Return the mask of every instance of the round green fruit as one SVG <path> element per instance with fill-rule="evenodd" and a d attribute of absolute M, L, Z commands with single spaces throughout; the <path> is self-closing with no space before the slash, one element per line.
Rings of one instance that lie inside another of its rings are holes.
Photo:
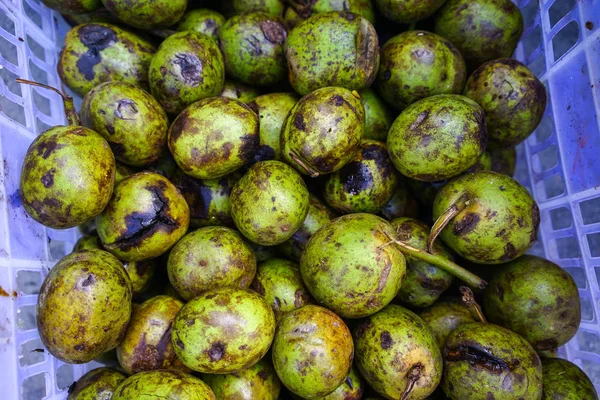
<path fill-rule="evenodd" d="M 178 31 L 183 31 L 192 30 L 206 35 L 210 37 L 214 40 L 217 40 L 219 28 L 225 23 L 226 19 L 223 15 L 216 11 L 209 9 L 194 9 L 185 13 L 178 23 L 176 29 Z"/>
<path fill-rule="evenodd" d="M 370 88 L 360 91 L 360 98 L 364 108 L 365 114 L 365 129 L 363 138 L 381 141 L 385 142 L 387 138 L 388 132 L 394 120 L 394 113 L 392 113 L 382 99 Z"/>
<path fill-rule="evenodd" d="M 318 399 L 321 400 L 362 400 L 365 389 L 365 385 L 361 377 L 357 371 L 353 366 L 348 375 L 341 385 L 334 391 L 330 394 L 326 396 Z"/>
<path fill-rule="evenodd" d="M 102 0 L 105 7 L 115 16 L 121 21 L 128 25 L 142 29 L 151 29 L 168 28 L 177 22 L 183 15 L 189 2 L 185 0 Z"/>
<path fill-rule="evenodd" d="M 263 12 L 273 17 L 281 17 L 283 13 L 285 6 L 285 0 L 232 0 L 232 6 L 235 14 L 241 14 L 253 12 Z"/>
<path fill-rule="evenodd" d="M 123 373 L 111 368 L 97 368 L 88 372 L 79 379 L 74 385 L 69 388 L 69 392 L 67 400 L 87 400 L 110 399 L 114 393 L 119 384 L 128 377 Z"/>
<path fill-rule="evenodd" d="M 215 375 L 204 374 L 202 378 L 211 388 L 218 400 L 277 400 L 281 389 L 281 384 L 273 368 L 267 360 L 263 359 L 251 367 L 236 373 Z"/>
<path fill-rule="evenodd" d="M 414 23 L 432 15 L 443 5 L 446 0 L 375 0 L 375 3 L 380 13 L 385 17 L 397 23 L 408 24 Z"/>
<path fill-rule="evenodd" d="M 419 312 L 419 316 L 428 324 L 435 336 L 439 347 L 443 351 L 448 335 L 459 326 L 473 322 L 477 322 L 467 307 L 463 305 L 460 299 L 456 298 L 442 298 L 429 307 Z"/>
<path fill-rule="evenodd" d="M 243 103 L 248 103 L 250 102 L 260 95 L 260 93 L 258 89 L 254 87 L 244 84 L 240 82 L 228 79 L 225 79 L 224 85 L 222 90 L 219 96 L 237 100 Z"/>
<path fill-rule="evenodd" d="M 543 381 L 543 391 L 542 400 L 578 400 L 583 399 L 598 400 L 598 395 L 593 384 L 588 376 L 576 365 L 566 360 L 554 358 L 542 359 Z"/>
<path fill-rule="evenodd" d="M 111 400 L 129 400 L 133 399 L 142 400 L 154 400 L 158 399 L 181 400 L 217 400 L 210 387 L 201 380 L 193 376 L 182 372 L 169 370 L 157 370 L 142 372 L 131 376 L 119 385 Z"/>

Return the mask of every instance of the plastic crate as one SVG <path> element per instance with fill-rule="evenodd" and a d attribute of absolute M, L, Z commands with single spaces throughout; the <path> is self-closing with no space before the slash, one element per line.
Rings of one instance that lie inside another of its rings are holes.
<path fill-rule="evenodd" d="M 539 241 L 531 252 L 546 257 L 564 267 L 574 278 L 579 288 L 582 302 L 582 323 L 579 333 L 561 350 L 562 354 L 582 367 L 600 390 L 600 201 L 600 137 L 598 112 L 600 107 L 600 0 L 521 0 L 516 2 L 523 11 L 526 29 L 516 55 L 536 73 L 547 87 L 550 101 L 540 128 L 519 148 L 517 177 L 534 195 L 540 207 L 542 220 Z M 59 231 L 43 227 L 27 216 L 19 200 L 18 183 L 23 157 L 32 139 L 52 125 L 65 124 L 60 97 L 52 92 L 14 83 L 17 76 L 60 87 L 55 66 L 64 35 L 68 28 L 60 16 L 34 0 L 0 0 L 0 318 L 0 398 L 5 399 L 63 399 L 70 384 L 94 365 L 67 365 L 36 349 L 43 349 L 36 330 L 35 315 L 36 295 L 44 277 L 53 264 L 71 250 L 78 234 L 76 230 Z"/>

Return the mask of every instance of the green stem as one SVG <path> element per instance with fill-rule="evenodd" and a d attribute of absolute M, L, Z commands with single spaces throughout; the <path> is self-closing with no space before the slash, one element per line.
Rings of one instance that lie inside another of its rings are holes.
<path fill-rule="evenodd" d="M 64 110 L 69 126 L 77 126 L 81 125 L 79 117 L 75 109 L 73 98 L 63 93 L 59 90 L 57 88 L 36 82 L 19 78 L 17 78 L 16 81 L 18 83 L 34 86 L 41 87 L 53 91 L 61 96 L 63 100 Z"/>
<path fill-rule="evenodd" d="M 463 304 L 468 308 L 472 315 L 476 317 L 479 321 L 483 323 L 488 323 L 484 315 L 480 306 L 476 301 L 473 293 L 470 288 L 461 285 L 460 290 L 463 296 L 462 299 Z"/>
<path fill-rule="evenodd" d="M 427 244 L 427 249 L 429 253 L 432 253 L 433 244 L 438 236 L 441 232 L 453 218 L 461 212 L 470 204 L 470 200 L 467 194 L 463 194 L 455 203 L 441 214 L 435 222 L 431 229 Z"/>
<path fill-rule="evenodd" d="M 420 378 L 423 366 L 419 363 L 414 366 L 410 370 L 407 377 L 408 381 L 408 384 L 400 400 L 407 400 L 410 395 L 416 383 Z"/>

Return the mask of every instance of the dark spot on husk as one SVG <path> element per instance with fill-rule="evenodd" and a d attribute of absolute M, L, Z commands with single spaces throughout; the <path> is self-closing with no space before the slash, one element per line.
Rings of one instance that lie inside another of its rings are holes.
<path fill-rule="evenodd" d="M 502 286 L 498 284 L 496 286 L 496 292 L 500 301 L 504 301 L 504 290 Z"/>
<path fill-rule="evenodd" d="M 207 351 L 210 361 L 214 362 L 217 361 L 221 360 L 225 354 L 225 346 L 226 346 L 223 342 L 217 341 L 212 344 L 210 349 Z"/>
<path fill-rule="evenodd" d="M 260 126 L 257 123 L 256 130 L 253 134 L 248 134 L 242 137 L 241 138 L 242 142 L 240 150 L 240 159 L 247 163 L 253 160 L 255 156 L 260 145 L 260 139 L 258 131 Z"/>
<path fill-rule="evenodd" d="M 393 173 L 393 169 L 391 161 L 385 148 L 373 144 L 366 146 L 362 149 L 362 155 L 363 159 L 368 160 L 373 160 L 380 172 L 383 178 L 387 178 Z"/>
<path fill-rule="evenodd" d="M 295 293 L 294 306 L 296 307 L 300 307 L 308 301 L 308 295 L 304 293 L 301 289 L 296 289 Z"/>
<path fill-rule="evenodd" d="M 74 348 L 77 351 L 82 351 L 86 348 L 85 344 L 77 344 L 79 345 L 75 345 Z"/>
<path fill-rule="evenodd" d="M 383 350 L 388 350 L 394 343 L 393 339 L 391 337 L 390 333 L 387 331 L 383 331 L 380 336 L 380 345 Z"/>
<path fill-rule="evenodd" d="M 538 231 L 540 223 L 540 214 L 538 205 L 534 202 L 531 208 L 532 230 L 530 236 L 530 242 L 532 243 L 536 241 L 537 239 Z"/>
<path fill-rule="evenodd" d="M 468 213 L 460 220 L 456 222 L 453 227 L 453 235 L 465 235 L 469 233 L 475 229 L 480 220 L 479 214 L 475 213 Z"/>
<path fill-rule="evenodd" d="M 109 145 L 115 156 L 121 156 L 126 153 L 126 148 L 120 143 L 113 142 L 109 142 Z"/>
<path fill-rule="evenodd" d="M 135 270 L 137 275 L 140 276 L 144 276 L 148 270 L 148 269 L 150 266 L 150 262 L 146 261 L 137 261 L 139 262 L 135 262 Z"/>
<path fill-rule="evenodd" d="M 262 371 L 259 371 L 257 375 L 264 381 L 266 381 L 268 379 L 268 375 L 266 371 L 264 370 L 260 370 Z"/>
<path fill-rule="evenodd" d="M 287 32 L 284 26 L 280 22 L 269 20 L 260 22 L 260 27 L 263 33 L 265 38 L 272 44 L 281 45 L 285 43 L 287 35 Z"/>
<path fill-rule="evenodd" d="M 270 146 L 266 145 L 260 145 L 253 158 L 252 162 L 255 163 L 260 161 L 264 161 L 271 160 L 275 159 L 275 152 Z"/>
<path fill-rule="evenodd" d="M 180 66 L 181 75 L 185 83 L 190 86 L 197 86 L 203 82 L 203 78 L 202 73 L 203 68 L 202 61 L 198 57 L 198 56 L 192 53 L 176 53 L 175 56 L 175 60 L 173 60 L 173 64 Z"/>
<path fill-rule="evenodd" d="M 262 296 L 264 296 L 266 292 L 264 287 L 259 280 L 254 280 L 252 284 L 252 288 L 254 291 Z"/>
<path fill-rule="evenodd" d="M 338 14 L 342 17 L 348 20 L 349 21 L 353 21 L 356 19 L 356 15 L 354 13 L 348 12 L 339 12 Z"/>
<path fill-rule="evenodd" d="M 182 341 L 178 338 L 176 341 L 176 344 L 179 348 L 184 349 L 185 349 L 185 346 Z"/>
<path fill-rule="evenodd" d="M 364 336 L 365 332 L 372 326 L 372 321 L 368 318 L 366 319 L 360 323 L 356 329 L 355 334 L 356 338 L 360 339 L 360 338 Z"/>
<path fill-rule="evenodd" d="M 373 177 L 368 167 L 360 162 L 356 161 L 352 161 L 345 166 L 340 171 L 340 180 L 344 185 L 344 191 L 352 195 L 356 195 L 370 187 L 373 182 Z"/>
<path fill-rule="evenodd" d="M 509 243 L 506 244 L 504 249 L 504 253 L 500 259 L 502 261 L 509 261 L 515 258 L 517 254 L 516 248 L 515 248 L 513 244 L 509 242 Z"/>
<path fill-rule="evenodd" d="M 342 96 L 338 95 L 334 95 L 331 100 L 335 106 L 341 106 L 343 105 L 345 101 Z"/>
<path fill-rule="evenodd" d="M 86 279 L 82 281 L 81 286 L 84 287 L 90 286 L 96 282 L 96 279 L 94 275 L 93 274 L 89 274 L 86 278 Z"/>
<path fill-rule="evenodd" d="M 89 49 L 85 53 L 81 55 L 76 64 L 79 71 L 87 80 L 93 80 L 95 76 L 94 66 L 101 62 L 101 57 L 100 52 L 108 47 L 112 46 L 117 40 L 115 32 L 108 27 L 96 24 L 88 24 L 81 27 L 78 32 L 81 43 Z"/>
<path fill-rule="evenodd" d="M 189 113 L 187 110 L 183 110 L 179 115 L 173 123 L 170 128 L 170 140 L 175 141 L 179 138 L 185 129 L 187 124 L 189 120 Z"/>
<path fill-rule="evenodd" d="M 446 361 L 453 362 L 467 361 L 471 366 L 475 366 L 479 368 L 483 368 L 492 373 L 497 374 L 514 369 L 518 363 L 518 362 L 511 364 L 498 357 L 494 356 L 489 350 L 466 345 L 461 345 L 455 348 L 446 348 L 444 351 L 444 357 Z"/>
<path fill-rule="evenodd" d="M 40 179 L 44 187 L 47 188 L 53 186 L 54 182 L 54 175 L 56 171 L 56 168 L 52 168 L 43 175 Z"/>
<path fill-rule="evenodd" d="M 303 115 L 299 113 L 297 114 L 296 115 L 294 121 L 294 126 L 298 129 L 304 131 L 306 130 L 306 127 L 303 116 Z"/>
<path fill-rule="evenodd" d="M 47 159 L 51 154 L 60 149 L 64 147 L 65 145 L 56 143 L 56 140 L 52 139 L 52 140 L 43 141 L 37 145 L 37 155 L 39 156 L 41 155 L 43 159 Z"/>
<path fill-rule="evenodd" d="M 130 99 L 122 99 L 117 102 L 117 106 L 114 112 L 115 116 L 120 119 L 129 119 L 131 118 L 126 118 L 126 114 L 137 114 L 139 111 L 136 102 Z"/>
<path fill-rule="evenodd" d="M 554 339 L 550 338 L 548 339 L 542 340 L 535 343 L 534 348 L 538 351 L 544 351 L 554 349 L 558 347 L 558 342 Z"/>
<path fill-rule="evenodd" d="M 348 376 L 349 377 L 346 377 L 345 381 L 344 381 L 348 387 L 352 390 L 354 390 L 354 387 L 352 379 Z"/>

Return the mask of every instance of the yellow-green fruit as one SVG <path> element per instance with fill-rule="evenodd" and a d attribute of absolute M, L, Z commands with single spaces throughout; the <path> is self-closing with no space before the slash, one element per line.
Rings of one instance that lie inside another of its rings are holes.
<path fill-rule="evenodd" d="M 236 14 L 240 14 L 252 12 L 264 12 L 272 16 L 278 17 L 282 16 L 284 8 L 285 0 L 232 0 L 232 5 L 233 9 Z"/>
<path fill-rule="evenodd" d="M 215 41 L 218 37 L 217 33 L 220 26 L 224 24 L 226 20 L 224 16 L 218 12 L 210 9 L 194 9 L 185 13 L 178 23 L 176 29 L 178 31 L 192 30 L 206 35 L 210 37 Z"/>
<path fill-rule="evenodd" d="M 250 367 L 260 360 L 267 352 L 272 342 L 275 330 L 275 319 L 271 309 L 260 295 L 247 289 L 221 288 L 203 293 L 186 304 L 178 314 L 173 325 L 173 342 L 178 357 L 186 366 L 195 371 L 210 374 L 219 374 L 234 373 Z"/>
<path fill-rule="evenodd" d="M 97 368 L 88 372 L 79 379 L 74 385 L 69 388 L 69 392 L 67 400 L 99 400 L 110 399 L 118 386 L 121 383 L 128 377 L 123 373 L 111 368 Z"/>
<path fill-rule="evenodd" d="M 177 358 L 173 347 L 171 335 L 173 321 L 184 303 L 171 297 L 162 295 L 150 298 L 133 311 L 131 318 L 124 336 L 117 348 L 117 357 L 122 368 L 130 375 L 145 371 L 161 369 L 186 369 Z"/>
<path fill-rule="evenodd" d="M 111 24 L 103 23 L 89 23 L 76 26 L 69 31 L 65 38 L 65 44 L 60 54 L 57 67 L 61 80 L 78 95 L 83 96 L 89 91 L 100 83 L 112 81 L 122 81 L 134 84 L 146 88 L 148 84 L 148 68 L 156 50 L 152 44 L 144 39 L 130 32 Z"/>
<path fill-rule="evenodd" d="M 432 15 L 441 7 L 445 0 L 375 0 L 376 7 L 383 15 L 385 17 L 397 23 L 409 24 L 419 21 Z"/>
<path fill-rule="evenodd" d="M 363 398 L 364 390 L 365 390 L 363 381 L 358 372 L 354 367 L 352 367 L 349 374 L 343 382 L 335 391 L 328 395 L 319 399 L 320 400 L 360 400 Z"/>
<path fill-rule="evenodd" d="M 99 249 L 103 250 L 99 237 L 95 234 L 86 235 L 81 237 L 76 243 L 73 248 L 73 252 L 82 250 Z"/>
<path fill-rule="evenodd" d="M 62 14 L 82 14 L 89 13 L 98 9 L 101 5 L 101 0 L 43 0 L 42 3 L 46 6 L 55 10 L 56 10 Z"/>
<path fill-rule="evenodd" d="M 56 229 L 65 229 L 79 225 L 93 218 L 103 210 L 109 201 L 113 191 L 115 175 L 115 163 L 114 156 L 107 142 L 99 135 L 90 129 L 78 126 L 57 126 L 46 131 L 35 139 L 27 150 L 23 164 L 20 180 L 20 198 L 27 213 L 35 220 L 46 226 Z"/>
<path fill-rule="evenodd" d="M 37 324 L 42 342 L 46 348 L 54 357 L 69 363 L 85 363 L 116 347 L 124 335 L 131 313 L 131 282 L 120 261 L 108 252 L 101 250 L 84 250 L 67 255 L 52 268 L 42 284 L 37 303 Z"/>
<path fill-rule="evenodd" d="M 252 241 L 260 245 L 271 246 L 282 243 L 290 238 L 301 226 L 308 212 L 309 200 L 308 190 L 300 175 L 291 167 L 279 161 L 272 160 L 257 162 L 235 185 L 231 194 L 231 213 L 235 224 L 242 234 Z"/>
<path fill-rule="evenodd" d="M 360 15 L 368 20 L 371 24 L 375 24 L 375 12 L 371 0 L 313 0 L 309 1 L 303 0 L 289 0 L 290 5 L 289 9 L 293 10 L 298 14 L 300 19 L 298 23 L 314 14 L 335 11 L 345 11 Z"/>
<path fill-rule="evenodd" d="M 463 304 L 459 298 L 442 298 L 429 307 L 420 311 L 419 316 L 428 324 L 435 336 L 441 351 L 444 348 L 448 335 L 459 326 L 464 324 L 471 323 L 476 321 L 468 308 Z"/>
<path fill-rule="evenodd" d="M 232 229 L 224 227 L 204 227 L 187 234 L 174 246 L 169 255 L 167 267 L 170 282 L 184 299 L 189 300 L 208 290 L 224 287 L 234 287 L 245 288 L 249 287 L 256 273 L 256 258 L 251 248 L 245 243 L 240 234 Z"/>
<path fill-rule="evenodd" d="M 172 183 L 159 174 L 148 172 L 141 172 L 126 178 L 116 186 L 112 199 L 102 213 L 97 217 L 96 222 L 98 233 L 104 248 L 126 261 L 141 261 L 156 257 L 164 253 L 170 248 L 186 233 L 189 223 L 189 209 L 185 199 Z"/>
<path fill-rule="evenodd" d="M 186 174 L 199 179 L 216 179 L 231 173 L 245 165 L 252 159 L 259 144 L 259 125 L 258 116 L 247 105 L 235 100 L 222 97 L 213 97 L 196 102 L 189 106 L 181 112 L 170 127 L 168 141 L 169 148 L 177 164 Z"/>
<path fill-rule="evenodd" d="M 182 372 L 169 370 L 156 370 L 143 372 L 133 375 L 121 383 L 113 395 L 112 400 L 156 400 L 160 399 L 177 400 L 217 400 L 210 387 L 201 380 L 191 375 Z"/>
<path fill-rule="evenodd" d="M 391 111 L 380 97 L 370 88 L 360 91 L 360 98 L 365 111 L 365 129 L 363 138 L 382 141 L 386 141 L 389 130 L 395 118 L 395 114 Z"/>
<path fill-rule="evenodd" d="M 258 265 L 257 273 L 251 285 L 252 289 L 259 294 L 264 297 L 266 302 L 270 305 L 274 313 L 277 322 L 287 313 L 310 303 L 314 302 L 304 284 L 297 264 L 287 260 L 275 258 L 271 258 Z"/>
<path fill-rule="evenodd" d="M 222 90 L 219 96 L 237 100 L 243 103 L 248 103 L 261 94 L 257 88 L 229 79 L 225 79 L 224 85 Z"/>
<path fill-rule="evenodd" d="M 143 29 L 151 29 L 166 28 L 176 23 L 182 16 L 186 9 L 188 0 L 102 0 L 105 7 L 122 22 L 135 27 Z"/>
<path fill-rule="evenodd" d="M 273 368 L 267 360 L 263 359 L 251 367 L 236 373 L 229 374 L 213 375 L 205 374 L 201 377 L 211 388 L 218 400 L 277 400 L 281 389 L 281 384 Z"/>
<path fill-rule="evenodd" d="M 554 359 L 542 359 L 543 381 L 543 391 L 542 400 L 581 400 L 585 399 L 598 400 L 598 395 L 592 382 L 588 376 L 576 365 L 569 361 L 562 359 L 552 358 Z"/>
<path fill-rule="evenodd" d="M 280 380 L 290 391 L 306 399 L 317 399 L 332 393 L 346 378 L 352 365 L 354 348 L 350 332 L 341 318 L 328 309 L 314 305 L 308 305 L 288 313 L 282 318 L 278 325 L 272 348 L 272 358 L 275 369 Z"/>

